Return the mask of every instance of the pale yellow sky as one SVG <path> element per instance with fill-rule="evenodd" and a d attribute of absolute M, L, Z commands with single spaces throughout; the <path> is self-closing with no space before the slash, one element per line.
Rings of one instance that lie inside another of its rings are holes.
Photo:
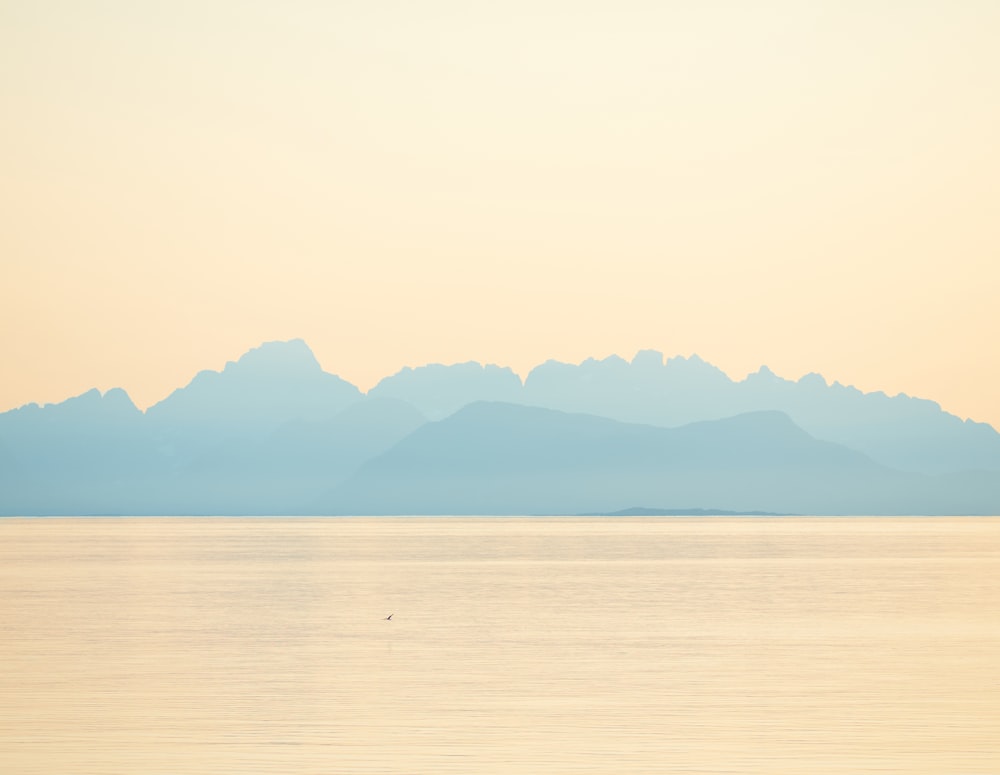
<path fill-rule="evenodd" d="M 0 2 L 0 362 L 0 411 L 31 401 L 57 401 L 91 388 L 124 387 L 141 407 L 159 400 L 204 368 L 217 368 L 265 340 L 303 337 L 326 369 L 366 388 L 405 365 L 476 360 L 510 365 L 521 374 L 548 357 L 572 361 L 656 347 L 669 355 L 697 353 L 738 379 L 763 363 L 790 379 L 813 370 L 858 388 L 931 397 L 956 414 L 1000 425 L 1000 303 L 1000 3 L 990 2 L 411 2 Z"/>

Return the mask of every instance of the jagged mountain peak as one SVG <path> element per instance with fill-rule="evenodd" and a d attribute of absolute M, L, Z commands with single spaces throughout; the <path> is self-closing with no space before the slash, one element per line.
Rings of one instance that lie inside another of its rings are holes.
<path fill-rule="evenodd" d="M 243 375 L 271 378 L 278 376 L 292 374 L 314 374 L 322 372 L 322 368 L 304 339 L 296 338 L 291 340 L 266 342 L 246 352 L 236 361 L 228 361 L 222 373 L 239 373 Z"/>
<path fill-rule="evenodd" d="M 773 372 L 767 365 L 761 365 L 756 372 L 748 374 L 743 382 L 773 382 L 786 381 Z"/>
<path fill-rule="evenodd" d="M 798 380 L 798 384 L 804 387 L 821 389 L 829 386 L 827 382 L 823 376 L 816 372 L 811 372 L 804 375 Z"/>
<path fill-rule="evenodd" d="M 106 414 L 110 412 L 119 413 L 139 413 L 138 409 L 124 389 L 117 387 L 102 392 L 96 388 L 92 388 L 78 395 L 61 402 L 45 404 L 41 409 L 61 415 L 66 415 L 84 413 L 97 413 Z"/>
<path fill-rule="evenodd" d="M 664 365 L 664 354 L 658 350 L 652 349 L 645 349 L 637 351 L 630 363 L 632 368 L 647 371 L 658 372 Z"/>
<path fill-rule="evenodd" d="M 198 373 L 187 386 L 177 389 L 166 398 L 148 409 L 149 418 L 168 425 L 200 426 L 227 425 L 240 432 L 245 428 L 257 427 L 266 429 L 299 416 L 325 420 L 363 397 L 357 387 L 332 374 L 323 371 L 311 350 L 301 338 L 287 341 L 272 341 L 252 349 L 237 360 L 228 362 L 221 371 L 206 370 Z"/>
<path fill-rule="evenodd" d="M 404 400 L 410 403 L 429 418 L 438 419 L 450 414 L 471 402 L 481 400 L 518 400 L 522 389 L 521 378 L 508 367 L 470 361 L 462 363 L 448 365 L 437 363 L 415 368 L 407 367 L 393 375 L 382 380 L 367 393 L 370 398 L 390 398 Z"/>
<path fill-rule="evenodd" d="M 977 469 L 1000 470 L 1000 436 L 990 425 L 963 422 L 928 400 L 861 390 L 832 381 L 813 371 L 794 381 L 780 377 L 766 365 L 738 382 L 696 354 L 665 358 L 658 350 L 644 349 L 628 361 L 616 355 L 568 363 L 550 359 L 532 369 L 524 381 L 509 368 L 472 361 L 405 368 L 378 383 L 367 396 L 405 401 L 429 420 L 442 419 L 474 401 L 500 401 L 605 417 L 624 422 L 670 427 L 760 410 L 781 410 L 813 437 L 858 449 L 884 465 L 932 474 Z M 162 436 L 205 433 L 243 435 L 252 428 L 262 433 L 292 419 L 324 420 L 365 397 L 356 387 L 323 370 L 303 339 L 264 342 L 217 371 L 206 370 L 147 411 L 147 417 Z M 31 405 L 0 415 L 4 428 L 27 422 L 35 415 L 49 423 L 79 417 L 126 417 L 138 411 L 123 390 L 92 391 L 58 404 Z"/>

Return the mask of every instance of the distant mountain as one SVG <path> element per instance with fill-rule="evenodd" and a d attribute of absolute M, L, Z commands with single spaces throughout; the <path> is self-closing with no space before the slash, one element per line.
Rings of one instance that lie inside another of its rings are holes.
<path fill-rule="evenodd" d="M 170 473 L 160 496 L 161 510 L 184 514 L 292 514 L 302 512 L 324 492 L 347 477 L 368 459 L 390 447 L 425 422 L 425 418 L 411 405 L 389 399 L 368 399 L 353 404 L 330 419 L 318 421 L 295 419 L 282 425 L 269 434 L 249 441 L 229 437 Z"/>
<path fill-rule="evenodd" d="M 261 438 L 285 423 L 297 420 L 319 421 L 328 420 L 364 397 L 358 388 L 334 375 L 324 372 L 304 341 L 296 339 L 286 342 L 268 342 L 244 354 L 237 362 L 228 362 L 222 371 L 202 371 L 185 387 L 179 389 L 146 411 L 147 425 L 165 447 L 180 447 L 178 454 L 193 454 L 209 448 L 222 439 Z"/>
<path fill-rule="evenodd" d="M 522 400 L 522 384 L 520 378 L 509 368 L 470 362 L 448 366 L 435 364 L 414 368 L 405 368 L 396 374 L 385 378 L 369 391 L 369 396 L 381 398 L 387 397 L 405 401 L 413 405 L 429 419 L 435 420 L 445 417 L 475 401 L 497 401 L 516 402 Z"/>
<path fill-rule="evenodd" d="M 366 399 L 356 387 L 322 370 L 304 341 L 262 344 L 219 372 L 202 371 L 188 384 L 142 414 L 121 389 L 102 394 L 94 390 L 56 405 L 26 406 L 0 415 L 0 514 L 256 514 L 293 512 L 426 421 L 415 408 L 401 401 Z"/>
<path fill-rule="evenodd" d="M 144 428 L 144 417 L 123 390 L 115 389 L 102 394 L 95 389 L 61 403 L 43 407 L 33 404 L 0 414 L 0 514 L 75 513 L 118 513 L 119 508 L 128 509 L 138 504 L 149 472 L 157 468 L 159 461 L 155 447 Z"/>
<path fill-rule="evenodd" d="M 671 358 L 664 363 L 662 353 L 650 350 L 640 352 L 629 362 L 615 355 L 602 360 L 588 359 L 578 365 L 549 361 L 534 368 L 526 377 L 523 399 L 525 403 L 564 411 L 588 413 L 620 420 L 669 427 L 677 426 L 700 420 L 728 417 L 740 412 L 729 410 L 735 385 L 722 371 L 695 356 Z"/>
<path fill-rule="evenodd" d="M 423 416 L 409 404 L 385 399 L 360 400 L 326 421 L 291 420 L 273 430 L 240 437 L 205 435 L 179 453 L 175 447 L 162 445 L 156 430 L 144 426 L 143 417 L 121 391 L 102 397 L 96 390 L 61 404 L 0 415 L 0 515 L 96 514 L 173 515 L 208 514 L 297 514 L 329 488 L 353 473 L 364 461 L 385 450 L 425 422 Z"/>
<path fill-rule="evenodd" d="M 612 513 L 637 502 L 663 504 L 668 509 L 708 503 L 721 510 L 816 514 L 905 513 L 994 513 L 1000 510 L 1000 475 L 957 481 L 891 470 L 846 447 L 815 439 L 779 412 L 759 412 L 669 429 L 622 423 L 605 418 L 502 403 L 475 403 L 442 421 L 426 424 L 365 465 L 316 505 L 321 514 L 531 514 Z"/>
<path fill-rule="evenodd" d="M 424 379 L 420 369 L 382 381 L 393 385 L 393 396 L 424 408 L 435 394 L 449 396 L 440 411 L 424 411 L 430 418 L 440 418 L 452 409 L 475 401 L 495 400 L 600 416 L 626 422 L 672 427 L 754 411 L 781 411 L 813 436 L 853 448 L 890 467 L 926 473 L 944 473 L 971 470 L 1000 471 L 1000 435 L 990 425 L 963 420 L 945 412 L 936 403 L 903 395 L 889 397 L 882 393 L 865 393 L 838 383 L 828 384 L 819 374 L 809 374 L 796 382 L 780 378 L 765 367 L 739 382 L 696 356 L 664 359 L 661 352 L 646 349 L 629 362 L 617 356 L 574 364 L 549 361 L 532 369 L 519 391 L 512 375 L 491 372 L 474 363 L 458 367 L 426 367 Z M 459 368 L 467 375 L 479 370 L 479 379 L 458 378 Z"/>
<path fill-rule="evenodd" d="M 143 414 L 122 390 L 91 391 L 58 404 L 30 405 L 0 414 L 0 514 L 125 514 L 436 513 L 614 513 L 633 508 L 788 513 L 930 513 L 999 511 L 1000 436 L 988 425 L 960 421 L 930 401 L 865 393 L 810 375 L 791 383 L 763 368 L 739 383 L 697 357 L 667 359 L 655 351 L 642 351 L 631 362 L 615 357 L 573 365 L 549 361 L 532 370 L 523 384 L 510 369 L 473 363 L 406 369 L 382 381 L 366 395 L 345 380 L 323 371 L 304 341 L 268 342 L 218 371 L 204 371 Z"/>
<path fill-rule="evenodd" d="M 250 413 L 258 424 L 276 418 L 279 422 L 293 415 L 311 414 L 328 417 L 360 398 L 362 394 L 356 387 L 336 376 L 323 371 L 312 352 L 303 340 L 296 339 L 284 342 L 268 342 L 250 350 L 237 360 L 228 362 L 221 371 L 204 370 L 198 373 L 187 386 L 174 391 L 165 399 L 151 407 L 147 413 L 152 417 L 172 418 L 187 410 L 216 424 L 230 419 L 241 420 Z M 294 408 L 288 407 L 293 398 L 299 404 Z"/>
<path fill-rule="evenodd" d="M 835 383 L 829 386 L 819 374 L 810 374 L 795 382 L 778 377 L 765 367 L 738 383 L 698 357 L 664 359 L 658 351 L 641 351 L 630 363 L 616 357 L 574 365 L 550 362 L 535 368 L 524 381 L 523 403 L 567 411 L 583 412 L 625 421 L 672 427 L 703 420 L 718 419 L 752 411 L 779 410 L 815 437 L 849 446 L 890 467 L 926 473 L 943 473 L 977 469 L 1000 471 L 1000 435 L 990 425 L 958 419 L 933 402 L 902 395 L 890 398 L 883 393 L 866 393 Z"/>
<path fill-rule="evenodd" d="M 764 368 L 739 383 L 731 409 L 738 412 L 762 409 L 775 409 L 786 412 L 793 420 L 815 436 L 844 444 L 864 452 L 879 461 L 897 468 L 928 473 L 952 473 L 967 470 L 985 470 L 1000 471 L 1000 434 L 989 425 L 961 419 L 943 411 L 936 402 L 903 395 L 890 397 L 881 392 L 868 393 L 836 383 L 830 385 L 818 374 L 806 375 L 796 382 L 785 380 Z"/>

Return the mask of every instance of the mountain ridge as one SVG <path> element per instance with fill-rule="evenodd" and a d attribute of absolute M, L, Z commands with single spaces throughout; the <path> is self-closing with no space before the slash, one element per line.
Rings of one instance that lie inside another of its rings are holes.
<path fill-rule="evenodd" d="M 670 429 L 624 423 L 604 418 L 496 402 L 479 402 L 441 420 L 425 424 L 385 452 L 368 461 L 313 509 L 318 514 L 551 514 L 615 512 L 637 502 L 709 503 L 728 511 L 826 514 L 873 513 L 947 513 L 952 502 L 968 513 L 992 513 L 1000 508 L 1000 474 L 994 474 L 976 491 L 937 493 L 938 477 L 895 471 L 843 446 L 813 438 L 779 412 L 759 412 Z"/>
<path fill-rule="evenodd" d="M 569 470 L 589 454 L 597 477 L 612 487 L 612 473 L 629 467 L 642 473 L 662 449 L 648 441 L 667 429 L 684 451 L 675 460 L 699 461 L 719 474 L 734 460 L 748 472 L 751 460 L 738 457 L 766 437 L 780 454 L 770 464 L 790 470 L 824 450 L 829 467 L 846 465 L 845 454 L 863 456 L 871 465 L 871 511 L 913 510 L 920 504 L 884 483 L 914 473 L 913 485 L 934 511 L 987 508 L 1000 467 L 1000 437 L 990 425 L 958 420 L 931 401 L 859 391 L 811 373 L 792 383 L 764 367 L 738 383 L 698 356 L 666 358 L 656 350 L 641 350 L 631 361 L 615 356 L 569 364 L 551 360 L 534 368 L 523 382 L 510 368 L 474 362 L 403 369 L 364 393 L 344 379 L 324 371 L 304 341 L 267 342 L 217 371 L 205 370 L 143 413 L 122 389 L 90 390 L 57 404 L 28 404 L 0 415 L 0 513 L 75 512 L 184 513 L 272 513 L 307 509 L 322 493 L 341 486 L 374 460 L 423 431 L 423 438 L 461 422 L 474 428 L 477 414 L 509 415 L 516 424 L 531 416 L 550 434 L 535 441 L 526 427 L 513 439 L 488 423 L 479 445 L 510 454 L 500 462 L 513 471 L 527 459 L 542 470 Z M 617 511 L 643 503 L 665 508 L 707 508 L 740 511 L 802 512 L 809 503 L 720 502 L 708 490 L 682 503 L 637 480 L 648 492 L 641 498 L 564 505 L 559 513 Z M 622 459 L 611 459 L 592 443 L 603 427 L 618 446 Z M 454 463 L 456 469 L 490 450 L 466 446 Z M 858 510 L 866 506 L 830 489 L 828 499 Z M 731 437 L 725 444 L 713 436 L 723 419 Z M 537 453 L 545 444 L 562 468 Z M 412 459 L 413 472 L 424 463 Z M 782 486 L 773 476 L 768 487 Z"/>

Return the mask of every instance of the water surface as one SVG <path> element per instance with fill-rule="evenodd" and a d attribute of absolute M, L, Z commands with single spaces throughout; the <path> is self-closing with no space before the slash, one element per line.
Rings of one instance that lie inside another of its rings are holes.
<path fill-rule="evenodd" d="M 506 519 L 123 519 L 0 519 L 0 773 L 90 775 L 208 773 L 1000 773 L 1000 519 Z"/>

